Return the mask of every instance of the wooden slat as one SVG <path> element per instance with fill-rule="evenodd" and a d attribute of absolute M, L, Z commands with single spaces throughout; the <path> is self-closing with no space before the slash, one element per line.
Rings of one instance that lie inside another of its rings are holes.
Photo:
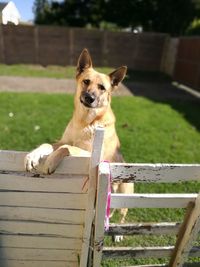
<path fill-rule="evenodd" d="M 198 234 L 200 230 L 200 194 L 199 194 L 194 204 L 195 205 L 189 205 L 189 207 L 184 221 L 179 233 L 173 254 L 169 264 L 170 267 L 182 267 L 188 256 L 189 252 L 192 247 L 193 243 L 197 238 Z"/>
<path fill-rule="evenodd" d="M 110 163 L 111 172 L 113 181 L 121 181 L 123 178 L 123 182 L 152 182 L 165 183 L 185 181 L 200 181 L 200 164 L 144 164 L 140 164 Z"/>
<path fill-rule="evenodd" d="M 32 248 L 59 249 L 63 249 L 80 250 L 82 242 L 82 239 L 72 238 L 50 237 L 46 236 L 46 237 L 42 236 L 20 235 L 6 235 L 2 234 L 0 237 L 0 248 L 3 247 L 27 248 Z"/>
<path fill-rule="evenodd" d="M 127 194 L 112 194 L 111 201 L 111 208 L 186 208 L 189 201 L 195 201 L 197 194 L 135 194 L 131 195 Z"/>
<path fill-rule="evenodd" d="M 109 164 L 105 162 L 103 162 L 99 164 L 98 180 L 97 193 L 96 204 L 95 211 L 96 209 L 95 220 L 94 243 L 94 248 L 93 263 L 92 267 L 99 267 L 101 264 L 102 253 L 104 240 L 104 229 L 106 209 L 108 191 L 108 187 L 110 183 L 110 173 Z"/>
<path fill-rule="evenodd" d="M 149 264 L 147 265 L 141 265 L 127 266 L 128 267 L 168 267 L 168 265 L 166 264 Z M 123 267 L 125 266 L 120 266 Z"/>
<path fill-rule="evenodd" d="M 14 260 L 0 260 L 0 266 L 3 267 L 77 267 L 79 266 L 77 262 L 73 262 L 59 261 L 32 261 Z"/>
<path fill-rule="evenodd" d="M 0 205 L 3 206 L 11 206 L 18 207 L 16 206 L 27 207 L 52 208 L 67 209 L 85 209 L 86 207 L 86 203 L 87 195 L 85 194 L 75 194 L 51 193 L 19 192 L 0 192 Z"/>
<path fill-rule="evenodd" d="M 123 224 L 119 224 L 111 223 L 109 226 L 109 231 L 105 233 L 112 236 L 115 235 L 163 235 L 172 234 L 176 235 L 177 234 L 180 227 L 180 223 L 174 222 L 168 223 L 163 222 L 165 223 L 139 223 Z"/>
<path fill-rule="evenodd" d="M 170 247 L 105 247 L 103 250 L 103 257 L 106 258 L 148 258 L 150 257 L 155 258 L 170 257 L 174 248 L 173 246 L 168 246 Z M 193 247 L 189 255 L 191 257 L 199 257 L 200 255 L 200 248 L 198 247 Z"/>
<path fill-rule="evenodd" d="M 103 250 L 103 257 L 105 258 L 109 257 L 110 258 L 146 258 L 150 257 L 157 258 L 168 257 L 170 256 L 172 252 L 174 247 L 172 246 L 168 247 L 105 247 Z"/>
<path fill-rule="evenodd" d="M 125 267 L 169 267 L 169 265 L 167 264 L 149 264 L 147 265 L 141 265 L 127 266 Z M 198 267 L 200 266 L 198 262 L 194 262 L 192 263 L 186 263 L 182 266 L 185 267 Z M 122 266 L 120 267 L 124 267 L 126 266 Z"/>
<path fill-rule="evenodd" d="M 56 175 L 46 176 L 45 178 L 31 177 L 25 173 L 11 173 L 13 172 L 2 174 L 0 170 L 0 190 L 21 191 L 28 191 L 51 192 L 63 192 L 82 193 L 83 189 L 83 185 L 85 181 L 85 177 L 81 176 L 70 175 L 64 175 L 56 177 Z"/>
<path fill-rule="evenodd" d="M 32 221 L 56 223 L 80 224 L 84 224 L 84 219 L 85 211 L 81 210 L 77 210 L 57 209 L 53 209 L 47 208 L 49 209 L 41 208 L 34 208 L 16 207 L 0 206 L 0 219 L 3 220 L 7 220 L 28 221 Z"/>
<path fill-rule="evenodd" d="M 64 159 L 56 170 L 55 174 L 56 173 L 60 173 L 63 174 L 67 173 L 68 174 L 81 174 L 88 175 L 89 169 L 89 164 L 90 156 L 78 157 L 71 157 L 69 156 Z M 10 151 L 0 150 L 0 170 L 9 171 L 23 171 L 25 170 L 24 163 L 24 159 L 27 153 L 27 152 Z"/>
<path fill-rule="evenodd" d="M 50 224 L 44 223 L 23 222 L 9 221 L 0 221 L 0 234 L 12 234 L 16 235 L 20 234 L 25 235 L 35 235 L 44 236 L 44 235 L 52 237 L 64 237 L 81 238 L 82 236 L 83 230 L 83 226 L 82 225 L 78 225 L 54 224 L 48 223 Z"/>
<path fill-rule="evenodd" d="M 1 248 L 0 251 L 0 259 L 3 260 L 30 260 L 34 261 L 35 259 L 40 260 L 57 261 L 55 260 L 64 261 L 69 261 L 67 262 L 73 261 L 71 262 L 76 261 L 78 262 L 78 258 L 80 253 L 79 251 L 67 250 L 42 249 L 22 248 Z"/>

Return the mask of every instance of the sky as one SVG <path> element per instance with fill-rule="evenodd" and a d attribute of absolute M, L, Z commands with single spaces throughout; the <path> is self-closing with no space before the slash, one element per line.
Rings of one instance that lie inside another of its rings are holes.
<path fill-rule="evenodd" d="M 34 15 L 32 10 L 33 8 L 33 6 L 34 0 L 12 0 L 15 4 L 20 13 L 21 17 L 22 22 L 23 21 L 27 21 L 32 20 L 34 19 Z M 9 2 L 9 0 L 0 0 L 0 2 Z"/>
<path fill-rule="evenodd" d="M 15 4 L 17 8 L 18 9 L 21 16 L 21 20 L 24 21 L 26 21 L 33 20 L 34 16 L 32 9 L 34 1 L 35 0 L 12 0 Z M 9 0 L 3 0 L 3 1 L 1 0 L 0 2 L 9 2 Z"/>

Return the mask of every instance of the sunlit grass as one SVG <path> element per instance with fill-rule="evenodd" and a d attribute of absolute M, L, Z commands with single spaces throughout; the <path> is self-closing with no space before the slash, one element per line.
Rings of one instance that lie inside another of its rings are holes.
<path fill-rule="evenodd" d="M 116 127 L 121 143 L 121 149 L 124 157 L 127 162 L 160 162 L 183 163 L 200 163 L 200 136 L 198 120 L 200 111 L 198 103 L 193 102 L 175 103 L 156 103 L 141 97 L 113 97 L 112 105 L 117 119 Z M 63 131 L 73 112 L 73 95 L 52 94 L 12 93 L 0 93 L 0 149 L 19 150 L 25 150 L 29 151 L 44 142 L 53 142 L 61 137 Z M 134 222 L 141 221 L 145 222 L 158 221 L 181 221 L 185 210 L 179 209 L 130 209 L 127 218 L 127 222 Z M 176 185 L 166 184 L 135 184 L 135 191 L 143 193 L 182 192 L 188 193 L 200 191 L 200 183 L 181 183 Z M 136 246 L 173 245 L 175 241 L 175 236 L 148 236 L 144 237 L 138 236 L 133 237 L 128 237 L 119 245 L 128 246 Z M 108 267 L 118 266 L 120 262 L 124 266 L 132 264 L 155 263 L 162 263 L 163 260 L 128 259 L 126 260 L 110 260 L 104 261 L 103 266 Z M 106 237 L 105 245 L 114 245 L 109 237 Z M 117 212 L 112 220 L 116 221 L 120 218 Z"/>

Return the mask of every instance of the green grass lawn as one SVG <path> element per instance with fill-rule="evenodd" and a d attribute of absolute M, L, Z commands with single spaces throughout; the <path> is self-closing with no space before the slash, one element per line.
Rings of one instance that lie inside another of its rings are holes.
<path fill-rule="evenodd" d="M 44 67 L 40 65 L 20 64 L 16 64 L 10 65 L 0 64 L 0 75 L 13 76 L 34 77 L 39 77 L 60 78 L 67 78 L 72 79 L 75 77 L 76 71 L 76 67 L 72 66 L 56 66 L 52 65 Z M 102 72 L 107 73 L 111 72 L 113 70 L 112 68 L 104 67 L 100 67 L 96 69 Z"/>
<path fill-rule="evenodd" d="M 199 120 L 200 108 L 199 103 L 189 101 L 176 103 L 174 102 L 165 103 L 153 102 L 147 99 L 140 97 L 113 97 L 112 105 L 117 118 L 117 129 L 121 142 L 122 152 L 127 162 L 151 162 L 192 163 L 200 163 L 200 130 Z M 73 108 L 73 96 L 69 95 L 56 94 L 10 93 L 0 93 L 0 149 L 19 150 L 29 151 L 44 142 L 53 142 L 60 137 L 63 131 L 72 114 Z M 170 209 L 131 209 L 128 214 L 127 221 L 180 221 L 183 215 L 183 210 L 178 209 L 174 210 Z M 162 192 L 196 192 L 200 191 L 200 183 L 181 183 L 177 185 L 161 184 L 135 184 L 135 192 L 147 192 L 151 193 Z M 151 236 L 144 237 L 136 236 L 131 238 L 127 238 L 119 245 L 139 246 L 150 245 L 173 245 L 175 238 L 172 236 L 163 236 L 159 237 Z M 120 261 L 124 266 L 132 264 L 159 262 L 163 261 L 150 259 L 149 261 L 132 259 Z M 103 261 L 103 267 L 113 267 L 119 265 L 119 261 Z M 106 241 L 106 245 L 114 245 L 107 236 Z M 117 212 L 114 219 L 114 222 L 118 217 Z"/>
<path fill-rule="evenodd" d="M 76 72 L 76 67 L 72 66 L 48 66 L 44 67 L 40 65 L 20 64 L 16 64 L 10 65 L 0 64 L 0 75 L 11 76 L 34 77 L 38 77 L 59 78 L 57 79 L 63 78 L 74 79 Z M 128 73 L 126 79 L 126 81 L 142 81 L 153 82 L 157 81 L 160 82 L 164 81 L 169 81 L 169 77 L 166 75 L 162 73 L 158 72 L 136 71 L 135 71 L 128 69 Z M 101 72 L 107 74 L 111 73 L 114 69 L 109 67 L 95 67 L 96 70 Z"/>

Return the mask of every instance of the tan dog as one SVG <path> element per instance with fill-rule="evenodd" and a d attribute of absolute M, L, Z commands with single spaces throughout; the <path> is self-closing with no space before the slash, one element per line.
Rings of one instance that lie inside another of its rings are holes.
<path fill-rule="evenodd" d="M 68 155 L 79 155 L 84 153 L 91 152 L 92 145 L 95 127 L 98 126 L 104 127 L 105 130 L 103 148 L 103 159 L 112 162 L 122 162 L 123 158 L 119 150 L 120 146 L 119 140 L 115 128 L 115 117 L 110 106 L 111 102 L 111 96 L 112 92 L 124 78 L 128 67 L 123 66 L 117 69 L 108 75 L 103 74 L 93 70 L 91 58 L 87 49 L 84 49 L 81 54 L 78 60 L 76 77 L 77 81 L 77 88 L 74 101 L 74 105 L 75 107 L 72 119 L 67 126 L 63 135 L 59 142 L 53 145 L 48 144 L 44 144 L 40 146 L 27 155 L 25 160 L 25 164 L 27 171 L 33 171 L 38 169 L 42 158 L 46 158 L 44 165 L 42 168 L 42 172 L 46 174 L 50 174 L 54 172 L 56 168 L 63 158 Z M 129 193 L 133 193 L 133 184 L 113 184 L 113 192 Z M 127 209 L 121 209 L 122 218 L 120 222 L 124 222 L 127 211 Z"/>

